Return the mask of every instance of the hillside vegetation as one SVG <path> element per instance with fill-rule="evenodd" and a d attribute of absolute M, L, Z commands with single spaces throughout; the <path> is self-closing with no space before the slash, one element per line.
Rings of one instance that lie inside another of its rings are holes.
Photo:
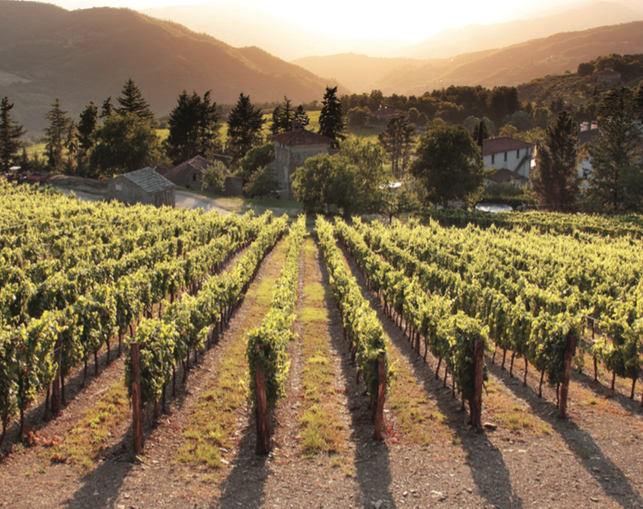
<path fill-rule="evenodd" d="M 479 85 L 490 87 L 502 85 L 515 86 L 546 75 L 563 73 L 576 70 L 579 64 L 610 53 L 630 54 L 643 52 L 643 21 L 602 27 L 576 32 L 564 32 L 545 38 L 532 40 L 505 48 L 466 53 L 449 59 L 437 59 L 411 63 L 406 59 L 376 59 L 362 55 L 349 58 L 345 55 L 299 59 L 295 63 L 317 74 L 330 77 L 328 70 L 333 68 L 332 76 L 357 93 L 379 89 L 385 94 L 399 94 L 420 95 L 425 92 L 451 85 Z M 353 79 L 361 72 L 373 80 L 359 89 L 350 87 L 360 84 Z"/>
<path fill-rule="evenodd" d="M 8 96 L 15 105 L 15 117 L 31 131 L 40 130 L 46 126 L 44 116 L 56 96 L 60 99 L 65 109 L 75 118 L 89 101 L 99 104 L 109 96 L 115 97 L 128 77 L 134 79 L 157 115 L 167 114 L 176 104 L 177 96 L 184 89 L 201 93 L 211 89 L 213 99 L 218 103 L 234 103 L 242 91 L 258 102 L 280 100 L 286 95 L 296 102 L 320 99 L 328 82 L 297 66 L 279 59 L 258 48 L 237 49 L 207 35 L 195 33 L 180 25 L 151 18 L 127 9 L 98 8 L 70 11 L 45 3 L 0 1 L 0 96 Z"/>

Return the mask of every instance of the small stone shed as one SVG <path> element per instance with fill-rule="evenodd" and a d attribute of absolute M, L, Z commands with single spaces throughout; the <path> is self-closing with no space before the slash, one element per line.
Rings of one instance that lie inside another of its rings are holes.
<path fill-rule="evenodd" d="M 153 205 L 158 207 L 163 206 L 175 207 L 175 187 L 173 183 L 155 172 L 152 168 L 148 167 L 118 176 L 109 181 L 108 186 L 108 195 L 110 199 L 114 199 L 127 204 L 134 204 L 139 203 Z"/>

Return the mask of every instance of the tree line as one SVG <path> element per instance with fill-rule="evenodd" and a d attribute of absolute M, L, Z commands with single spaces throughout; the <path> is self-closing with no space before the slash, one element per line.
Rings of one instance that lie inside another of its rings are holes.
<path fill-rule="evenodd" d="M 43 161 L 37 154 L 30 158 L 21 139 L 27 131 L 12 116 L 13 104 L 4 96 L 0 109 L 0 162 L 3 173 L 15 164 L 27 171 L 45 171 L 92 178 L 110 178 L 118 174 L 161 163 L 178 164 L 198 155 L 210 160 L 214 154 L 222 153 L 232 156 L 234 168 L 240 167 L 240 162 L 253 147 L 261 146 L 265 142 L 263 110 L 252 104 L 249 97 L 241 93 L 237 102 L 229 111 L 226 121 L 227 131 L 225 138 L 221 132 L 221 108 L 212 99 L 210 90 L 203 94 L 183 92 L 177 97 L 177 103 L 167 119 L 168 135 L 162 142 L 157 134 L 158 122 L 138 86 L 130 78 L 114 102 L 110 96 L 97 106 L 92 100 L 84 109 L 77 120 L 68 115 L 59 99 L 55 99 L 45 117 L 49 123 L 44 132 L 45 151 Z M 275 134 L 290 129 L 295 118 L 305 125 L 308 119 L 303 105 L 293 108 L 286 97 L 283 105 L 278 105 L 274 111 L 271 132 Z"/>

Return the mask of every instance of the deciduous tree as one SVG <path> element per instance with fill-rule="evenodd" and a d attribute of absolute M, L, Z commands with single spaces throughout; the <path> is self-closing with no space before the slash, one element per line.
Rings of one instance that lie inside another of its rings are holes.
<path fill-rule="evenodd" d="M 16 156 L 22 147 L 21 138 L 25 132 L 22 125 L 19 124 L 12 118 L 11 111 L 15 104 L 9 102 L 8 97 L 4 97 L 0 104 L 0 168 L 3 172 L 7 172 L 10 166 L 12 161 Z"/>
<path fill-rule="evenodd" d="M 411 164 L 410 172 L 422 187 L 427 201 L 447 207 L 449 201 L 456 200 L 464 200 L 481 189 L 485 174 L 484 165 L 480 149 L 475 143 L 464 126 L 457 125 L 453 126 L 444 125 L 434 127 L 425 135 L 421 137 L 417 149 L 418 159 Z"/>
<path fill-rule="evenodd" d="M 207 189 L 209 188 L 215 191 L 220 191 L 224 189 L 225 174 L 227 170 L 225 166 L 222 162 L 217 160 L 213 164 L 209 165 L 203 170 L 202 181 L 202 188 Z"/>
<path fill-rule="evenodd" d="M 275 144 L 271 142 L 260 146 L 250 149 L 240 163 L 244 176 L 250 177 L 257 171 L 267 166 L 275 157 Z"/>
<path fill-rule="evenodd" d="M 102 175 L 109 178 L 119 174 L 129 172 L 159 163 L 163 158 L 160 143 L 155 130 L 148 121 L 144 120 L 132 112 L 119 115 L 114 115 L 105 118 L 103 125 L 95 133 L 96 146 L 92 149 L 90 156 L 90 166 Z"/>
<path fill-rule="evenodd" d="M 566 208 L 574 204 L 578 188 L 577 170 L 578 166 L 578 126 L 571 116 L 567 111 L 562 111 L 554 122 L 546 129 L 544 141 L 538 145 L 535 170 L 530 175 L 532 190 L 539 202 L 551 209 Z"/>

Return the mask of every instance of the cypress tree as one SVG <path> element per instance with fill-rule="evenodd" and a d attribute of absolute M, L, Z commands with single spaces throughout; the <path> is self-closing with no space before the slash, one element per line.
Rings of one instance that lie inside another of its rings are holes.
<path fill-rule="evenodd" d="M 530 178 L 533 192 L 539 201 L 552 210 L 573 205 L 578 189 L 577 167 L 578 143 L 578 126 L 569 113 L 564 110 L 558 115 L 557 120 L 546 128 L 544 141 L 538 145 L 536 160 L 536 169 L 531 173 Z"/>
<path fill-rule="evenodd" d="M 606 212 L 617 212 L 629 209 L 640 209 L 643 204 L 643 177 L 640 164 L 642 154 L 639 145 L 641 138 L 641 129 L 636 123 L 637 115 L 635 94 L 629 87 L 615 88 L 604 96 L 597 115 L 602 135 L 595 144 L 590 147 L 590 155 L 593 172 L 589 179 L 589 187 L 585 193 L 590 201 L 599 206 Z"/>

